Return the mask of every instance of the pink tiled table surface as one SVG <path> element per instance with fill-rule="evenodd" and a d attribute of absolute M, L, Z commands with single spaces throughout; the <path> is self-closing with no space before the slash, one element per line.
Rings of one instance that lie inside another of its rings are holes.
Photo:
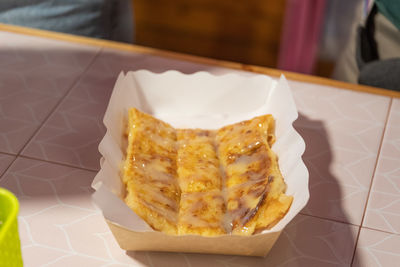
<path fill-rule="evenodd" d="M 19 226 L 24 266 L 352 266 L 393 266 L 400 258 L 400 100 L 387 97 L 289 80 L 300 115 L 294 125 L 306 141 L 306 151 L 303 158 L 310 172 L 310 201 L 302 212 L 286 227 L 275 246 L 266 258 L 176 253 L 140 252 L 125 252 L 118 247 L 101 214 L 91 200 L 91 182 L 99 167 L 100 156 L 97 147 L 104 134 L 102 119 L 114 83 L 120 71 L 146 69 L 157 72 L 173 69 L 188 73 L 204 70 L 218 75 L 234 72 L 247 76 L 251 73 L 131 52 L 127 52 L 5 32 L 0 33 L 0 186 L 7 188 L 16 194 L 20 202 Z"/>

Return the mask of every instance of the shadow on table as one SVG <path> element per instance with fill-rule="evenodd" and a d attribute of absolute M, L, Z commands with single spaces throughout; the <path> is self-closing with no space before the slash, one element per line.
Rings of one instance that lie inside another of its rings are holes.
<path fill-rule="evenodd" d="M 309 234 L 314 236 L 315 241 L 319 239 L 324 241 L 328 246 L 319 245 L 315 242 L 310 244 L 310 249 L 314 248 L 319 253 L 313 256 L 316 257 L 322 255 L 331 261 L 335 261 L 341 266 L 350 266 L 356 257 L 357 259 L 357 266 L 363 266 L 361 260 L 356 254 L 356 241 L 359 228 L 348 224 L 350 220 L 346 210 L 344 209 L 343 204 L 344 195 L 338 178 L 331 172 L 334 152 L 334 148 L 330 142 L 331 138 L 327 129 L 323 122 L 318 120 L 312 120 L 300 113 L 298 119 L 294 125 L 296 129 L 303 138 L 306 144 L 306 148 L 303 159 L 309 171 L 309 180 L 310 198 L 308 203 L 300 214 L 309 218 L 311 230 Z M 315 266 L 325 266 L 321 262 Z M 288 227 L 285 234 L 291 229 Z M 327 261 L 325 265 L 330 265 Z"/>
<path fill-rule="evenodd" d="M 306 150 L 303 158 L 310 172 L 310 199 L 306 207 L 285 229 L 267 257 L 263 258 L 259 257 L 232 256 L 226 255 L 212 255 L 181 253 L 155 252 L 126 252 L 129 256 L 145 265 L 156 266 L 278 266 L 350 266 L 354 255 L 358 228 L 345 223 L 335 222 L 324 218 L 329 218 L 329 214 L 332 214 L 341 221 L 348 221 L 346 213 L 343 209 L 341 201 L 343 197 L 337 178 L 330 172 L 333 155 L 328 133 L 322 121 L 311 120 L 305 116 L 300 114 L 295 127 L 305 140 Z M 356 266 L 362 266 L 359 257 Z"/>

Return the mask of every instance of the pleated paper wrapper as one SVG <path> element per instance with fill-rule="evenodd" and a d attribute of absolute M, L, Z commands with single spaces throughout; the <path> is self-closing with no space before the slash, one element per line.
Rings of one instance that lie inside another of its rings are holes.
<path fill-rule="evenodd" d="M 291 91 L 284 76 L 276 81 L 265 75 L 248 76 L 237 74 L 215 76 L 206 72 L 199 72 L 187 75 L 176 71 L 169 71 L 159 74 L 143 70 L 119 74 L 104 117 L 104 121 L 107 131 L 99 146 L 99 150 L 102 155 L 101 168 L 91 186 L 96 190 L 92 197 L 102 212 L 105 219 L 120 247 L 125 250 L 140 251 L 159 251 L 266 256 L 284 228 L 306 204 L 309 198 L 308 181 L 308 171 L 301 158 L 305 148 L 305 142 L 292 126 L 298 115 Z M 271 148 L 278 156 L 280 169 L 287 185 L 286 195 L 293 195 L 293 202 L 287 214 L 274 227 L 259 234 L 249 236 L 225 235 L 214 237 L 205 237 L 196 235 L 174 236 L 153 230 L 122 201 L 125 191 L 121 177 L 124 158 L 126 153 L 127 143 L 125 135 L 127 123 L 128 110 L 133 107 L 167 122 L 176 128 L 191 128 L 214 129 L 265 114 L 272 114 L 276 121 L 276 142 Z"/>

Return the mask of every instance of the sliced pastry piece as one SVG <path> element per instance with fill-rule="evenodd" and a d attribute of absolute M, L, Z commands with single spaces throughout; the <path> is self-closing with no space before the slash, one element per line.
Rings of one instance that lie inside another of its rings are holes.
<path fill-rule="evenodd" d="M 221 179 L 221 174 L 219 161 L 217 157 L 215 143 L 215 132 L 211 131 L 194 129 L 185 129 L 181 130 L 177 129 L 177 172 L 180 188 L 182 192 L 202 192 L 216 190 L 220 191 L 222 186 Z"/>
<path fill-rule="evenodd" d="M 125 201 L 130 208 L 147 222 L 154 229 L 170 234 L 176 234 L 178 218 L 180 195 L 180 191 L 176 174 L 176 132 L 172 126 L 133 108 L 129 110 L 128 137 L 128 146 L 126 158 L 123 171 L 123 181 L 126 186 L 126 194 Z"/>
<path fill-rule="evenodd" d="M 227 194 L 227 213 L 231 217 L 232 225 L 232 233 L 242 235 L 250 235 L 261 229 L 267 229 L 273 226 L 274 223 L 285 214 L 289 208 L 292 201 L 292 197 L 280 197 L 285 194 L 286 186 L 279 170 L 278 162 L 276 157 L 270 147 L 273 143 L 275 139 L 274 132 L 274 118 L 270 115 L 265 115 L 221 128 L 217 133 L 218 155 L 224 171 L 225 171 L 225 183 Z M 284 201 L 282 205 L 279 200 Z"/>
<path fill-rule="evenodd" d="M 221 189 L 222 184 L 220 167 L 216 152 L 215 141 L 215 132 L 211 131 L 194 129 L 186 129 L 182 130 L 177 130 L 177 155 L 177 171 L 180 188 L 182 193 L 181 195 L 178 228 L 178 234 L 195 234 L 207 236 L 221 235 L 226 233 L 224 225 L 225 211 L 225 203 Z"/>

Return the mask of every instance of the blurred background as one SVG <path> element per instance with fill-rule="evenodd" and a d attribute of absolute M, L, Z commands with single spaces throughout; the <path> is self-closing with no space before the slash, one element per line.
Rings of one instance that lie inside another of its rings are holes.
<path fill-rule="evenodd" d="M 245 1 L 229 0 L 110 0 L 65 0 L 1 0 L 0 5 L 0 22 L 119 41 L 212 58 L 282 69 L 328 77 L 332 75 L 335 64 L 349 37 L 357 6 L 362 0 L 249 0 Z"/>
<path fill-rule="evenodd" d="M 350 33 L 357 6 L 361 0 L 249 0 L 245 1 L 227 0 L 216 1 L 212 0 L 134 0 L 136 33 L 135 40 L 137 44 L 197 55 L 238 62 L 288 70 L 330 77 L 339 54 L 345 45 Z"/>

